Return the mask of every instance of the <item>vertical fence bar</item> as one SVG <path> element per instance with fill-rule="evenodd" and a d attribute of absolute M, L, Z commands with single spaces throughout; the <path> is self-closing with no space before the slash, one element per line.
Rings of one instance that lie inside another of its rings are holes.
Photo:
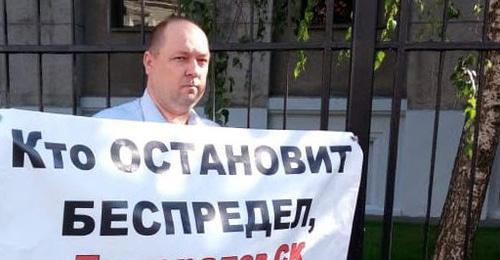
<path fill-rule="evenodd" d="M 110 61 L 111 57 L 110 56 L 110 52 L 106 53 L 106 60 L 107 70 L 106 68 L 107 78 L 106 76 L 107 81 L 106 102 L 106 106 L 107 108 L 111 107 L 111 78 L 110 65 Z"/>
<path fill-rule="evenodd" d="M 44 92 L 43 91 L 43 70 L 42 57 L 42 53 L 38 53 L 38 57 L 39 77 L 39 105 L 38 110 L 40 111 L 44 111 L 44 107 L 43 96 Z M 37 43 L 38 45 L 42 45 L 41 40 L 41 11 L 40 0 L 37 0 L 37 17 L 36 15 L 37 22 L 36 20 L 37 28 Z"/>
<path fill-rule="evenodd" d="M 287 126 L 287 111 L 288 107 L 289 87 L 289 62 L 289 58 L 290 54 L 287 50 L 286 55 L 286 72 L 285 89 L 283 101 L 283 114 L 282 129 L 285 130 Z"/>
<path fill-rule="evenodd" d="M 476 99 L 476 116 L 474 124 L 473 151 L 473 155 L 471 165 L 471 177 L 470 181 L 468 202 L 467 209 L 466 229 L 464 247 L 464 259 L 468 258 L 467 252 L 469 247 L 474 245 L 469 245 L 469 232 L 472 228 L 471 217 L 471 213 L 473 196 L 473 192 L 475 180 L 477 152 L 479 129 L 479 124 L 481 115 L 480 110 L 482 103 L 482 95 L 483 87 L 485 83 L 484 66 L 485 57 L 483 52 L 480 52 L 478 64 L 479 68 L 478 81 L 478 87 Z M 483 44 L 488 40 L 487 36 L 488 26 L 487 19 L 489 11 L 490 5 L 490 0 L 485 0 L 483 11 L 482 42 Z"/>
<path fill-rule="evenodd" d="M 364 153 L 363 167 L 352 230 L 348 258 L 352 260 L 362 259 L 363 253 L 364 217 L 365 211 L 368 158 L 370 138 L 371 111 L 372 107 L 373 91 L 373 67 L 375 50 L 378 1 L 368 0 L 355 0 L 352 46 L 350 84 L 346 122 L 347 130 L 352 132 L 358 136 L 359 143 Z"/>
<path fill-rule="evenodd" d="M 251 110 L 252 102 L 253 90 L 252 86 L 253 68 L 253 53 L 254 52 L 250 51 L 249 65 L 248 78 L 249 76 L 248 83 L 248 87 L 247 108 L 247 118 L 246 127 L 250 129 L 251 117 Z M 253 43 L 254 41 L 254 17 L 255 5 L 254 1 L 250 1 L 250 42 Z"/>
<path fill-rule="evenodd" d="M 144 46 L 146 41 L 145 34 L 145 0 L 141 0 L 141 31 L 140 29 L 141 41 L 142 45 Z M 141 70 L 141 76 L 142 86 L 144 90 L 146 87 L 146 80 L 145 69 L 144 66 Z"/>
<path fill-rule="evenodd" d="M 439 61 L 438 74 L 435 104 L 435 111 L 433 127 L 433 133 L 431 153 L 430 169 L 428 190 L 427 193 L 426 214 L 424 226 L 424 244 L 423 242 L 424 250 L 424 259 L 427 259 L 429 254 L 428 244 L 429 239 L 430 219 L 430 213 L 432 205 L 433 187 L 434 183 L 435 169 L 436 158 L 437 142 L 439 132 L 440 110 L 441 106 L 442 86 L 442 79 L 445 57 L 445 52 L 440 50 L 439 55 Z M 444 43 L 446 39 L 446 35 L 448 23 L 448 16 L 449 0 L 445 0 L 443 7 L 443 11 L 442 16 L 443 25 L 441 29 L 441 42 Z"/>
<path fill-rule="evenodd" d="M 283 115 L 282 128 L 284 131 L 287 127 L 287 123 L 288 105 L 289 94 L 290 82 L 290 66 L 289 68 L 290 62 L 290 52 L 286 50 L 286 73 L 285 90 L 283 102 Z M 287 13 L 290 14 L 291 12 L 291 4 L 287 3 L 286 7 L 287 9 Z M 286 23 L 287 27 L 288 25 L 288 20 Z"/>
<path fill-rule="evenodd" d="M 327 130 L 329 122 L 329 107 L 331 84 L 331 70 L 332 56 L 333 32 L 333 28 L 334 0 L 327 0 L 326 4 L 325 39 L 323 43 L 323 55 L 322 78 L 321 102 L 320 113 L 320 130 Z"/>
<path fill-rule="evenodd" d="M 145 0 L 141 0 L 140 6 L 141 20 L 140 34 L 141 38 L 141 42 L 144 46 L 145 40 Z"/>
<path fill-rule="evenodd" d="M 5 103 L 6 101 L 5 107 L 8 108 L 10 107 L 10 61 L 9 63 L 10 58 L 10 54 L 9 53 L 5 53 L 5 71 L 6 75 L 5 90 Z M 7 8 L 7 3 L 6 5 L 7 0 L 3 0 L 3 7 L 4 27 L 4 42 L 6 46 L 9 44 L 8 37 L 8 29 Z"/>
<path fill-rule="evenodd" d="M 76 22 L 75 13 L 76 15 L 75 8 L 75 0 L 71 0 L 70 12 L 71 20 L 71 41 L 74 46 L 76 43 L 76 34 L 75 30 Z"/>
<path fill-rule="evenodd" d="M 71 56 L 72 60 L 71 74 L 72 80 L 72 114 L 75 115 L 77 114 L 78 98 L 78 96 L 76 84 L 77 84 L 75 75 L 76 73 L 76 54 L 72 52 Z M 76 40 L 75 25 L 76 25 L 75 18 L 75 0 L 71 0 L 70 14 L 71 16 L 71 41 L 74 46 L 76 44 Z"/>
<path fill-rule="evenodd" d="M 215 63 L 217 54 L 218 53 L 214 52 L 212 57 L 212 52 L 211 55 L 211 62 L 209 63 L 210 69 L 209 67 L 210 72 L 211 82 L 210 87 L 211 85 L 211 104 L 209 104 L 212 108 L 211 112 L 212 111 L 211 115 L 212 121 L 216 122 L 216 117 L 217 113 L 216 108 L 216 79 L 215 70 L 216 68 Z M 217 23 L 213 23 L 213 32 L 217 32 Z M 217 12 L 217 7 L 215 2 L 213 11 L 215 15 Z M 211 38 L 211 35 L 207 36 Z"/>
<path fill-rule="evenodd" d="M 211 80 L 210 85 L 211 89 L 210 93 L 211 97 L 211 104 L 209 104 L 211 107 L 211 120 L 215 122 L 216 122 L 216 87 L 215 83 L 216 79 L 215 72 L 215 65 L 214 65 L 216 58 L 217 53 L 213 53 L 212 55 L 211 53 L 211 58 L 212 62 L 210 62 L 210 76 Z"/>
<path fill-rule="evenodd" d="M 437 146 L 437 140 L 439 129 L 440 110 L 441 96 L 441 86 L 442 74 L 444 55 L 443 51 L 440 51 L 439 59 L 438 78 L 438 83 L 436 93 L 435 108 L 433 128 L 433 134 L 431 150 L 430 172 L 429 174 L 426 207 L 426 213 L 424 225 L 424 240 L 423 244 L 424 248 L 424 259 L 428 259 L 429 252 L 428 247 L 429 242 L 430 220 L 430 213 L 432 206 L 433 187 L 434 183 L 435 169 L 436 154 Z"/>
<path fill-rule="evenodd" d="M 407 59 L 407 55 L 403 47 L 408 38 L 409 23 L 411 15 L 411 0 L 402 0 L 400 3 L 399 26 L 397 57 L 394 75 L 393 92 L 391 108 L 390 135 L 389 143 L 388 166 L 386 178 L 386 186 L 384 208 L 382 240 L 382 259 L 391 259 L 392 243 L 393 219 L 393 213 L 396 173 L 398 155 L 399 127 L 401 110 L 402 88 L 406 78 Z"/>

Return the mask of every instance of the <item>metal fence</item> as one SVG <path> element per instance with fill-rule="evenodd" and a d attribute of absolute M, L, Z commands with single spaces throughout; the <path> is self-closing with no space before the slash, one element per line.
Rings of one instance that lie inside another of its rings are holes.
<path fill-rule="evenodd" d="M 427 209 L 425 221 L 425 230 L 429 229 L 430 212 L 436 156 L 436 147 L 439 125 L 443 70 L 444 62 L 444 54 L 448 51 L 475 51 L 480 53 L 480 64 L 484 64 L 484 52 L 494 50 L 500 50 L 500 43 L 487 42 L 486 27 L 486 10 L 483 17 L 482 41 L 462 42 L 450 42 L 445 40 L 448 23 L 448 8 L 451 0 L 445 0 L 442 14 L 441 41 L 419 42 L 409 40 L 409 26 L 411 22 L 411 6 L 414 0 L 401 0 L 395 41 L 377 41 L 377 27 L 380 11 L 377 11 L 381 1 L 365 0 L 354 0 L 352 42 L 333 41 L 334 0 L 326 0 L 325 36 L 323 41 L 295 42 L 280 42 L 212 43 L 211 50 L 216 53 L 225 51 L 242 52 L 313 50 L 322 52 L 323 64 L 320 118 L 320 130 L 328 130 L 332 77 L 330 73 L 334 52 L 342 50 L 351 50 L 351 56 L 346 124 L 346 130 L 354 132 L 359 138 L 359 142 L 367 158 L 369 150 L 371 113 L 373 99 L 374 55 L 377 50 L 393 51 L 396 55 L 390 123 L 390 134 L 383 222 L 382 259 L 390 259 L 396 172 L 398 153 L 398 139 L 401 105 L 406 79 L 408 53 L 428 51 L 439 53 L 439 70 L 438 74 L 431 156 L 431 168 L 429 174 L 429 185 L 427 189 Z M 107 62 L 106 105 L 110 106 L 112 98 L 110 76 L 110 55 L 117 53 L 142 53 L 144 49 L 146 30 L 144 26 L 144 0 L 141 9 L 143 20 L 139 35 L 142 44 L 132 45 L 78 45 L 75 39 L 75 0 L 72 0 L 71 15 L 71 32 L 72 44 L 62 45 L 42 45 L 41 38 L 40 0 L 35 1 L 37 5 L 37 45 L 13 45 L 9 43 L 7 0 L 3 0 L 3 22 L 4 44 L 0 46 L 0 53 L 5 55 L 5 102 L 2 107 L 11 107 L 10 96 L 11 91 L 9 57 L 16 54 L 37 54 L 39 78 L 43 76 L 42 56 L 49 54 L 68 54 L 72 56 L 74 68 L 77 54 L 105 54 Z M 364 160 L 361 183 L 355 215 L 349 252 L 349 259 L 362 259 L 368 160 Z M 40 80 L 38 88 L 38 110 L 44 111 L 44 89 L 43 80 Z M 79 99 L 78 91 L 73 89 L 72 114 L 78 114 Z M 283 128 L 286 128 L 288 90 L 284 94 L 283 119 Z M 249 87 L 247 113 L 247 126 L 250 126 L 250 119 L 252 88 Z M 423 255 L 428 257 L 428 232 L 425 232 Z M 490 1 L 486 0 L 483 5 L 488 7 Z M 479 75 L 483 75 L 482 66 Z M 254 1 L 250 1 L 252 9 Z M 464 244 L 465 248 L 472 245 Z"/>

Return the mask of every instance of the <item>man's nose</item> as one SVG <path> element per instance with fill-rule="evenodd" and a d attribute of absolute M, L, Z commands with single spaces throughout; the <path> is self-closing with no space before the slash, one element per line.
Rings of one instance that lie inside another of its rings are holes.
<path fill-rule="evenodd" d="M 186 69 L 186 75 L 189 76 L 195 77 L 199 76 L 199 72 L 201 68 L 200 67 L 196 59 L 190 59 L 188 63 Z"/>

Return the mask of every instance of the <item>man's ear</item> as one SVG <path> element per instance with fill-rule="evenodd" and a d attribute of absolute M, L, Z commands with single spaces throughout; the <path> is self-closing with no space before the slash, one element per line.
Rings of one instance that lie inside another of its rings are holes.
<path fill-rule="evenodd" d="M 153 65 L 153 54 L 149 51 L 145 51 L 143 57 L 143 64 L 145 71 L 146 74 L 149 75 L 149 73 L 152 69 Z"/>

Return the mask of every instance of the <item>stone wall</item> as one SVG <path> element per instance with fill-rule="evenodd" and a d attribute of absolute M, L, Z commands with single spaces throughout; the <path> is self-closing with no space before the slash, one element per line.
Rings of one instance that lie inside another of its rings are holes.
<path fill-rule="evenodd" d="M 47 107 L 71 107 L 73 103 L 73 91 L 78 91 L 81 78 L 79 72 L 81 65 L 80 59 L 76 59 L 73 67 L 73 56 L 66 54 L 11 54 L 9 58 L 10 78 L 10 96 L 11 104 L 15 106 L 38 106 L 41 92 L 43 95 L 43 104 Z M 36 1 L 28 0 L 2 0 L 1 5 L 6 1 L 8 45 L 59 45 L 72 44 L 73 40 L 72 33 L 72 21 L 71 0 L 52 0 L 40 1 L 40 27 L 36 24 L 38 12 Z M 82 15 L 78 12 L 80 1 L 75 1 L 76 8 L 75 19 L 75 43 L 81 42 L 82 22 Z M 0 67 L 2 72 L 2 92 L 6 87 L 5 68 L 5 55 L 2 55 Z M 2 37 L 1 41 L 5 43 L 4 35 L 3 10 L 0 14 L 1 18 Z M 42 84 L 42 91 L 39 90 Z M 38 33 L 40 28 L 40 37 Z"/>

